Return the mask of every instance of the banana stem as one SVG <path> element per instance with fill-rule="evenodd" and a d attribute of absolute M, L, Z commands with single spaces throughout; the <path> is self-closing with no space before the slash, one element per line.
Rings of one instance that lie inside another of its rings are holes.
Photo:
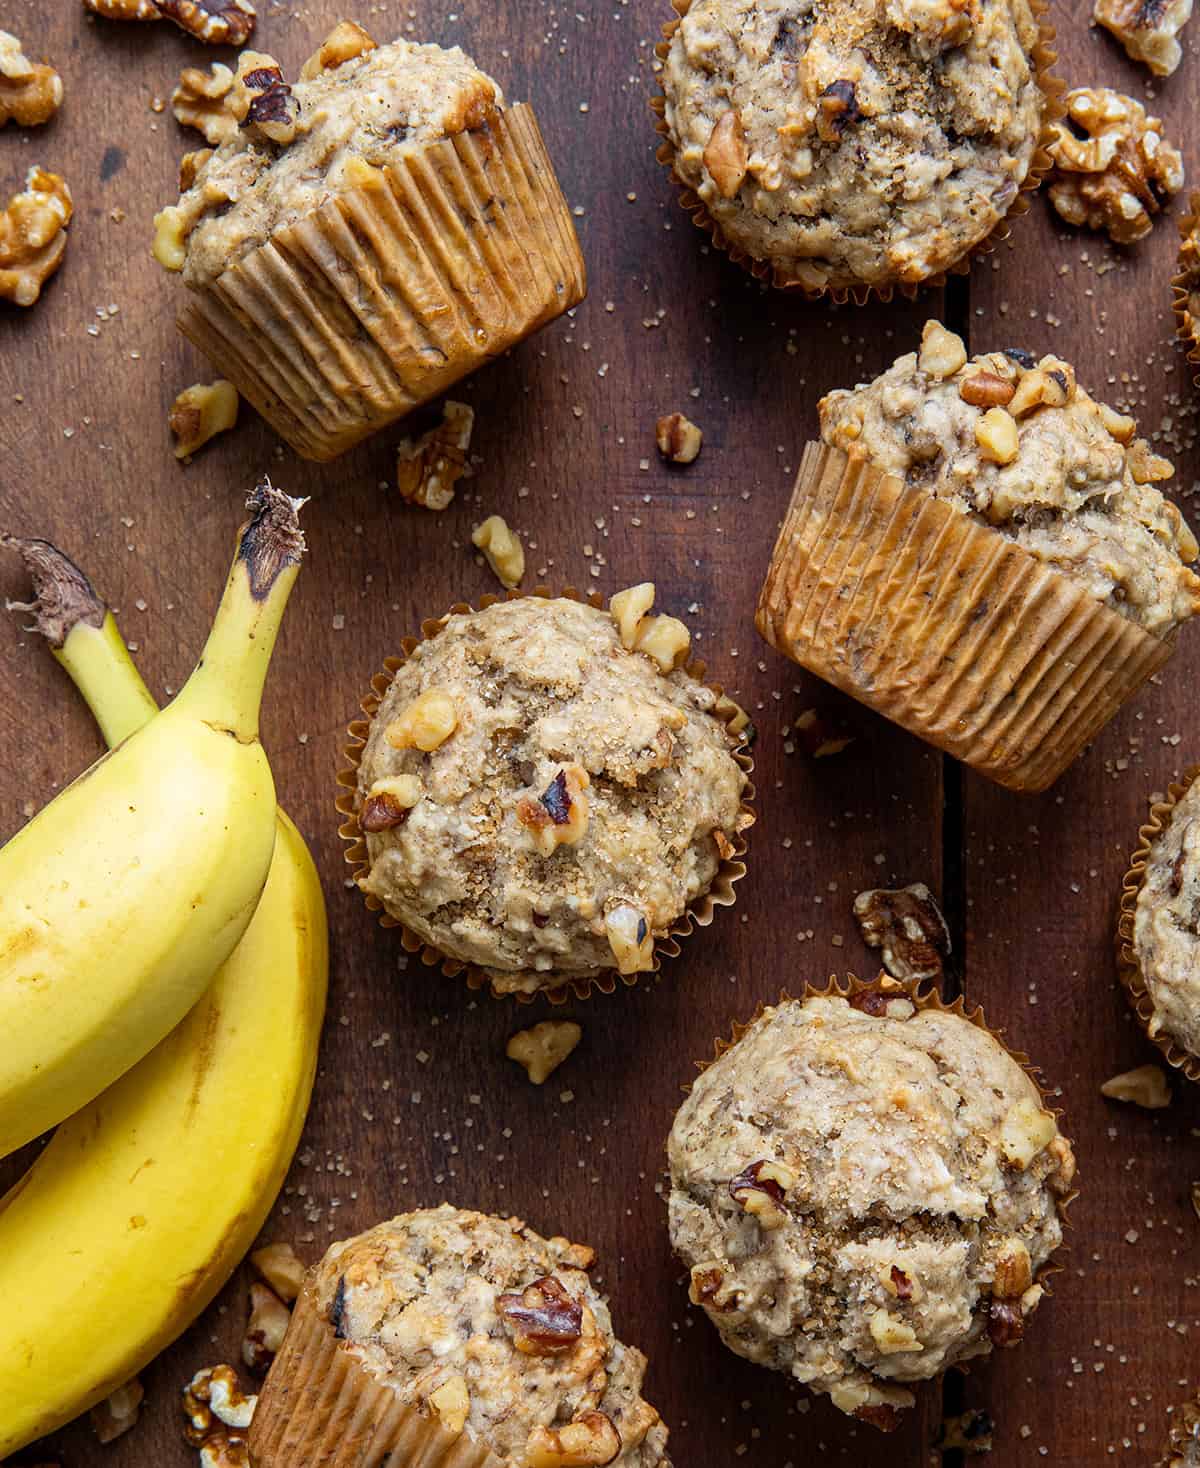
<path fill-rule="evenodd" d="M 263 478 L 248 501 L 252 519 L 244 527 L 218 612 L 200 661 L 174 703 L 178 709 L 249 742 L 257 738 L 259 712 L 266 675 L 282 616 L 305 548 L 297 513 L 305 501 L 290 498 Z"/>
<path fill-rule="evenodd" d="M 2 543 L 20 554 L 33 583 L 34 599 L 26 603 L 9 603 L 7 608 L 31 613 L 34 617 L 34 629 L 49 640 L 55 655 L 85 699 L 100 726 L 105 742 L 113 748 L 143 725 L 158 711 L 156 704 L 131 659 L 110 611 L 83 571 L 52 543 L 44 540 L 4 537 Z"/>

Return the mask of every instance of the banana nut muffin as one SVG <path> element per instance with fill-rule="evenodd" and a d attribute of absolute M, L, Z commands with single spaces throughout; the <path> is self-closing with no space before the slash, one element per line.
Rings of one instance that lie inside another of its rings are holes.
<path fill-rule="evenodd" d="M 1168 1037 L 1194 1057 L 1200 1058 L 1200 779 L 1195 779 L 1174 807 L 1164 829 L 1151 846 L 1135 910 L 1133 947 L 1142 981 L 1154 1006 L 1147 1028 L 1152 1037 Z"/>
<path fill-rule="evenodd" d="M 376 1381 L 392 1390 L 401 1403 L 418 1405 L 509 1463 L 523 1467 L 540 1463 L 616 1464 L 623 1468 L 669 1468 L 666 1426 L 640 1394 L 647 1363 L 642 1353 L 616 1340 L 608 1307 L 588 1277 L 594 1252 L 561 1238 L 543 1239 L 516 1219 L 500 1219 L 447 1206 L 400 1216 L 330 1249 L 309 1280 L 319 1307 L 346 1348 Z"/>
<path fill-rule="evenodd" d="M 819 995 L 767 1009 L 697 1081 L 675 1120 L 669 1142 L 671 1239 L 691 1273 L 691 1292 L 736 1354 L 793 1376 L 847 1412 L 887 1429 L 914 1399 L 905 1386 L 1018 1339 L 1043 1292 L 1036 1276 L 1062 1240 L 1061 1210 L 1074 1174 L 1073 1152 L 1025 1071 L 987 1031 L 955 1013 L 917 1008 L 894 981 L 852 996 Z"/>
<path fill-rule="evenodd" d="M 1084 587 L 1099 601 L 1160 638 L 1200 611 L 1200 580 L 1192 566 L 1198 555 L 1197 541 L 1176 507 L 1155 486 L 1173 475 L 1173 466 L 1135 436 L 1136 421 L 1095 400 L 1077 383 L 1074 369 L 1064 361 L 1011 349 L 969 357 L 961 339 L 932 320 L 925 325 L 920 352 L 906 354 L 872 383 L 829 393 L 819 404 L 822 439 L 985 523 Z"/>
<path fill-rule="evenodd" d="M 1194 1400 L 1173 1413 L 1171 1437 L 1167 1452 L 1162 1461 L 1163 1468 L 1200 1468 L 1200 1401 Z"/>
<path fill-rule="evenodd" d="M 505 105 L 501 88 L 460 50 L 399 40 L 379 46 L 360 28 L 348 22 L 339 27 L 304 68 L 300 81 L 288 86 L 274 57 L 254 52 L 243 53 L 226 104 L 242 124 L 215 152 L 193 155 L 194 178 L 178 203 L 159 214 L 156 255 L 167 268 L 182 270 L 185 283 L 198 288 L 208 284 L 286 226 L 317 208 L 329 197 L 360 185 L 371 169 L 381 169 L 411 151 L 455 134 L 484 129 Z"/>
<path fill-rule="evenodd" d="M 776 285 L 798 284 L 811 291 L 918 283 L 956 264 L 991 233 L 1009 211 L 1030 171 L 1041 133 L 1045 100 L 1034 57 L 1040 25 L 1026 0 L 692 0 L 667 48 L 662 77 L 667 132 L 674 174 L 699 197 L 727 243 L 771 268 Z"/>
<path fill-rule="evenodd" d="M 618 972 L 628 975 L 654 967 L 654 946 L 708 890 L 751 817 L 741 803 L 748 777 L 735 755 L 739 740 L 717 710 L 718 696 L 681 668 L 690 644 L 687 629 L 674 618 L 648 615 L 655 589 L 649 582 L 614 597 L 611 612 L 567 599 L 524 598 L 449 617 L 436 635 L 420 643 L 397 671 L 371 726 L 358 770 L 356 809 L 370 864 L 359 886 L 441 955 L 482 968 L 496 992 L 530 992 Z"/>

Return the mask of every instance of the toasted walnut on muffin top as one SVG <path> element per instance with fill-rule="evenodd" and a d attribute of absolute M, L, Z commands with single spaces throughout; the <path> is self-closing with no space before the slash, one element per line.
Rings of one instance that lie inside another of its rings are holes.
<path fill-rule="evenodd" d="M 887 1428 L 914 1398 L 904 1386 L 1018 1339 L 1043 1293 L 1037 1276 L 1062 1239 L 1061 1209 L 1075 1173 L 1073 1152 L 1028 1074 L 986 1030 L 955 1013 L 917 1008 L 893 980 L 853 997 L 816 996 L 767 1009 L 697 1081 L 675 1120 L 669 1141 L 671 1238 L 691 1275 L 691 1292 L 736 1354 L 789 1374 L 830 1398 L 842 1410 Z"/>
<path fill-rule="evenodd" d="M 519 1468 L 615 1464 L 622 1468 L 671 1468 L 666 1452 L 668 1434 L 656 1411 L 641 1396 L 646 1358 L 615 1338 L 609 1308 L 588 1277 L 593 1251 L 560 1238 L 543 1239 L 516 1219 L 500 1219 L 447 1206 L 403 1215 L 330 1249 L 310 1280 L 319 1306 L 350 1353 L 403 1403 L 412 1403 Z"/>
<path fill-rule="evenodd" d="M 238 124 L 232 135 L 200 163 L 178 203 L 157 215 L 155 255 L 168 269 L 181 270 L 188 286 L 205 286 L 284 227 L 322 205 L 329 197 L 379 179 L 379 171 L 411 150 L 463 132 L 484 129 L 504 106 L 503 91 L 460 50 L 399 40 L 380 46 L 356 24 L 343 22 L 304 66 L 299 80 L 288 84 L 276 60 L 262 53 L 242 52 L 233 86 L 221 103 Z"/>
<path fill-rule="evenodd" d="M 693 0 L 669 45 L 661 79 L 675 174 L 697 194 L 729 243 L 772 267 L 776 284 L 798 283 L 809 290 L 920 282 L 952 265 L 988 235 L 1009 210 L 1031 168 L 1045 104 L 1034 61 L 1039 25 L 1025 0 Z"/>
<path fill-rule="evenodd" d="M 819 404 L 822 441 L 869 462 L 994 528 L 1055 569 L 1083 584 L 1095 598 L 1152 633 L 1164 636 L 1200 610 L 1200 579 L 1192 567 L 1200 548 L 1179 511 L 1155 486 L 1173 476 L 1173 466 L 1136 435 L 1136 421 L 1093 399 L 1077 381 L 1074 368 L 1054 355 L 1037 359 L 1021 349 L 1008 349 L 970 357 L 961 339 L 932 320 L 925 325 L 920 351 L 903 356 L 873 382 L 829 393 Z"/>
<path fill-rule="evenodd" d="M 566 599 L 524 598 L 452 616 L 401 665 L 374 718 L 359 767 L 356 804 L 369 860 L 360 887 L 440 954 L 484 969 L 497 991 L 532 991 L 613 972 L 633 974 L 653 967 L 655 944 L 710 887 L 751 817 L 741 804 L 748 777 L 735 755 L 738 743 L 714 692 L 683 670 L 689 643 L 687 629 L 674 618 L 649 614 L 655 588 L 649 583 L 614 597 L 611 612 Z"/>

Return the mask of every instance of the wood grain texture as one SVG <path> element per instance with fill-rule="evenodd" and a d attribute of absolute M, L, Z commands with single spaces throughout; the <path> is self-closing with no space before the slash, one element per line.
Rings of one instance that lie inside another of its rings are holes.
<path fill-rule="evenodd" d="M 594 1243 L 620 1332 L 651 1355 L 647 1392 L 672 1426 L 675 1462 L 690 1468 L 799 1465 L 818 1455 L 868 1468 L 926 1463 L 942 1407 L 936 1387 L 890 1440 L 728 1354 L 689 1305 L 667 1243 L 661 1186 L 664 1138 L 693 1062 L 761 1001 L 836 970 L 873 968 L 849 912 L 861 887 L 924 879 L 945 894 L 969 994 L 1046 1068 L 1080 1138 L 1085 1188 L 1070 1267 L 1020 1352 L 947 1384 L 948 1397 L 992 1408 L 1004 1466 L 1152 1459 L 1188 1371 L 1189 1338 L 1166 1324 L 1194 1325 L 1191 1095 L 1154 1118 L 1100 1102 L 1096 1086 L 1115 1069 L 1152 1057 L 1130 1026 L 1114 983 L 1109 937 L 1119 879 L 1149 792 L 1197 757 L 1191 726 L 1199 651 L 1187 637 L 1171 669 L 1052 793 L 1033 802 L 986 787 L 784 662 L 758 641 L 751 622 L 758 588 L 820 392 L 878 372 L 942 309 L 982 347 L 1012 340 L 1075 358 L 1085 381 L 1137 374 L 1125 390 L 1152 431 L 1165 412 L 1191 449 L 1191 392 L 1169 336 L 1170 223 L 1128 257 L 1053 226 L 1039 202 L 992 264 L 918 304 L 832 311 L 766 293 L 706 246 L 679 210 L 653 154 L 651 54 L 665 7 L 652 0 L 580 4 L 367 5 L 358 18 L 372 30 L 465 45 L 513 97 L 533 102 L 578 222 L 592 293 L 576 312 L 455 391 L 477 408 L 477 473 L 443 516 L 408 509 L 392 491 L 394 432 L 321 469 L 296 461 L 246 408 L 239 428 L 181 468 L 171 457 L 165 413 L 180 388 L 213 375 L 173 330 L 177 290 L 148 257 L 151 214 L 172 196 L 177 157 L 195 141 L 153 108 L 185 65 L 214 59 L 169 26 L 124 27 L 87 20 L 74 1 L 7 0 L 2 21 L 64 72 L 67 106 L 48 130 L 0 135 L 0 185 L 12 188 L 35 160 L 66 175 L 78 205 L 67 262 L 35 310 L 0 314 L 0 526 L 53 538 L 77 557 L 114 604 L 153 688 L 164 696 L 187 676 L 220 589 L 244 495 L 261 471 L 313 501 L 304 514 L 311 552 L 280 638 L 263 721 L 282 799 L 312 843 L 330 900 L 333 985 L 316 1098 L 301 1153 L 266 1235 L 291 1239 L 305 1257 L 386 1215 L 450 1198 Z M 694 937 L 656 983 L 563 1010 L 584 1023 L 582 1048 L 542 1094 L 502 1057 L 507 1035 L 544 1012 L 486 1000 L 412 962 L 347 889 L 332 803 L 342 735 L 374 670 L 423 617 L 495 588 L 469 551 L 471 525 L 496 510 L 524 534 L 532 580 L 611 591 L 653 577 L 663 608 L 687 616 L 712 672 L 756 717 L 759 819 L 737 908 Z M 0 633 L 0 837 L 98 754 L 98 740 L 62 674 L 17 623 Z M 179 1437 L 178 1391 L 196 1368 L 235 1356 L 246 1312 L 246 1279 L 239 1275 L 203 1319 L 143 1375 L 149 1402 L 138 1430 L 106 1449 L 79 1423 L 21 1459 L 80 1468 L 184 1468 L 196 1458 Z M 314 0 L 301 9 L 263 3 L 258 43 L 294 72 L 345 8 Z M 809 706 L 845 720 L 858 738 L 844 755 L 817 763 L 787 752 L 786 726 Z M 1072 77 L 1139 77 L 1087 30 L 1084 10 L 1060 15 Z M 667 470 L 653 449 L 654 418 L 680 408 L 703 426 L 706 447 L 688 471 Z M 1178 132 L 1189 119 L 1188 59 L 1164 98 Z M 25 592 L 15 565 L 2 565 L 0 595 Z M 1116 778 L 1106 769 L 1141 735 L 1141 748 Z M 1181 453 L 1179 484 L 1190 491 L 1195 458 Z"/>

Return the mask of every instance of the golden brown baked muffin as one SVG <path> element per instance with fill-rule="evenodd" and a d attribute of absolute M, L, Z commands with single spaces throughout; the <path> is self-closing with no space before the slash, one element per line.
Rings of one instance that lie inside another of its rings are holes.
<path fill-rule="evenodd" d="M 1045 1291 L 1038 1279 L 1062 1239 L 1062 1215 L 1076 1169 L 1072 1150 L 1027 1072 L 980 1023 L 922 1000 L 894 981 L 817 994 L 766 1009 L 700 1077 L 677 1116 L 669 1139 L 671 1239 L 691 1275 L 690 1292 L 734 1352 L 828 1394 L 839 1409 L 888 1430 L 914 1399 L 909 1386 L 1020 1338 Z"/>
<path fill-rule="evenodd" d="M 1189 771 L 1181 783 L 1171 785 L 1167 800 L 1154 804 L 1124 882 L 1118 931 L 1118 955 L 1122 980 L 1146 1033 L 1173 1063 L 1194 1080 L 1200 1080 L 1200 766 Z"/>
<path fill-rule="evenodd" d="M 656 966 L 655 947 L 704 903 L 733 901 L 727 882 L 742 871 L 731 863 L 748 823 L 746 762 L 735 755 L 741 741 L 716 693 L 685 670 L 688 632 L 676 619 L 649 615 L 655 589 L 649 583 L 614 597 L 612 612 L 567 598 L 522 597 L 450 617 L 399 666 L 370 724 L 357 772 L 352 805 L 367 857 L 358 878 L 360 889 L 438 954 L 483 972 L 497 993 L 530 993 L 619 973 L 631 976 Z"/>
<path fill-rule="evenodd" d="M 608 1306 L 588 1277 L 593 1251 L 562 1238 L 542 1239 L 519 1220 L 491 1217 L 446 1206 L 403 1215 L 331 1248 L 306 1281 L 290 1330 L 260 1399 L 250 1438 L 253 1460 L 262 1468 L 288 1468 L 315 1461 L 336 1468 L 372 1461 L 470 1464 L 472 1468 L 549 1468 L 553 1464 L 612 1464 L 619 1468 L 669 1468 L 666 1425 L 640 1394 L 647 1360 L 615 1337 Z M 326 1407 L 336 1402 L 344 1409 L 332 1424 Z M 325 1396 L 315 1402 L 309 1383 Z"/>
<path fill-rule="evenodd" d="M 506 105 L 502 90 L 461 51 L 399 40 L 381 46 L 354 23 L 343 22 L 289 85 L 272 56 L 244 51 L 223 105 L 237 125 L 221 145 L 185 159 L 182 199 L 156 216 L 155 255 L 166 268 L 179 272 L 192 295 L 179 324 L 290 443 L 309 458 L 328 459 L 407 412 L 581 300 L 585 273 L 571 221 L 530 108 Z"/>
<path fill-rule="evenodd" d="M 970 358 L 961 339 L 933 321 L 926 323 L 919 352 L 907 354 L 873 382 L 829 393 L 820 404 L 822 444 L 809 446 L 761 596 L 757 626 L 775 647 L 912 731 L 1011 788 L 1037 791 L 1051 783 L 1142 683 L 1169 659 L 1178 627 L 1200 611 L 1197 541 L 1179 513 L 1157 488 L 1175 471 L 1136 434 L 1136 421 L 1089 397 L 1069 363 L 1011 348 Z"/>
<path fill-rule="evenodd" d="M 676 0 L 682 20 L 661 49 L 665 161 L 714 227 L 719 242 L 779 285 L 840 293 L 916 286 L 959 264 L 1002 224 L 1031 175 L 1051 108 L 1039 74 L 1045 61 L 1037 15 L 1029 0 L 961 4 L 943 0 Z"/>

